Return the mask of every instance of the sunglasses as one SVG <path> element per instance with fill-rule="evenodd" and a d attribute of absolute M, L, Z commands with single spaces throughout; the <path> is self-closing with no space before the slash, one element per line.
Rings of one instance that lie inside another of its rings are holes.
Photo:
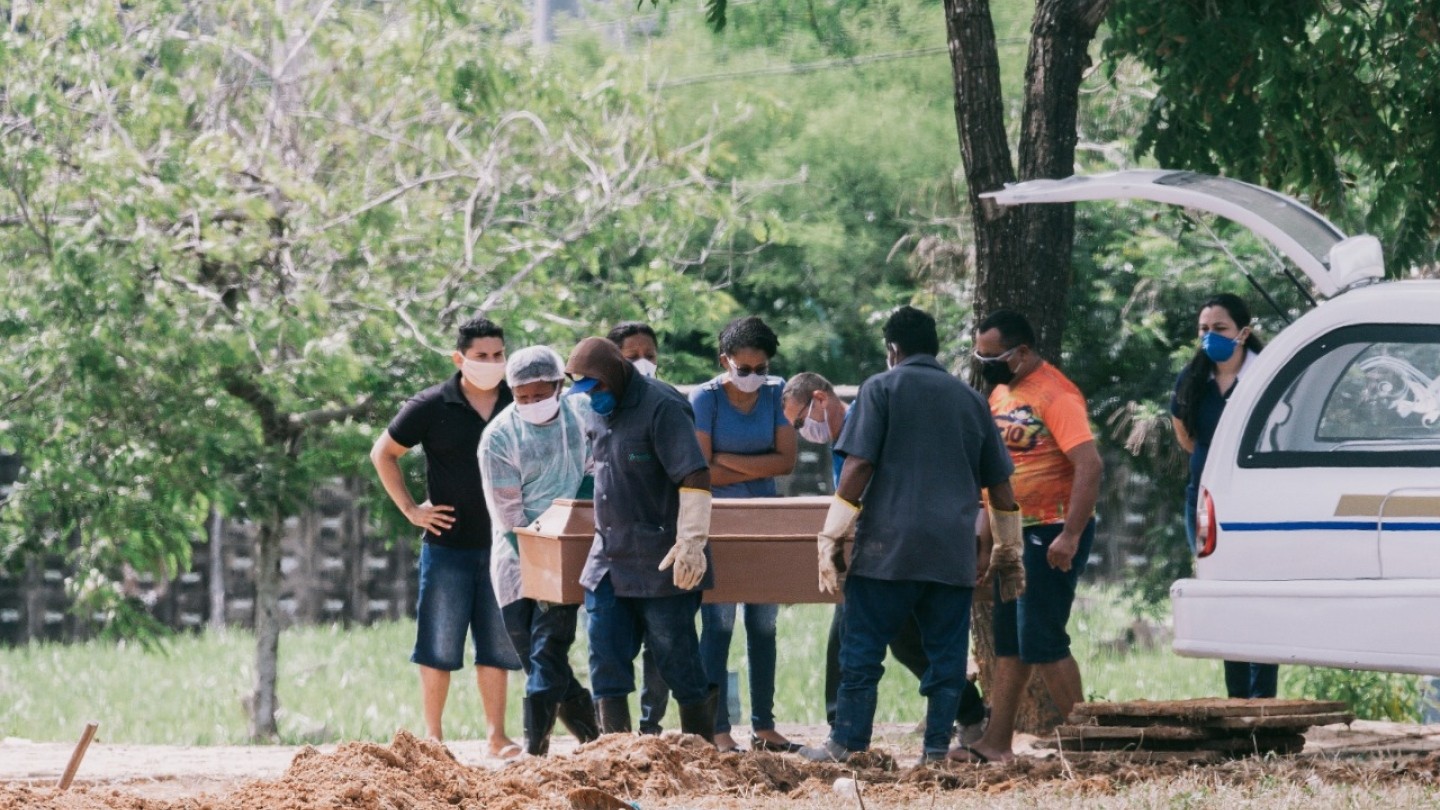
<path fill-rule="evenodd" d="M 726 359 L 736 376 L 741 377 L 746 377 L 755 374 L 764 376 L 768 374 L 768 364 L 763 364 L 756 366 L 744 366 L 736 365 L 733 360 Z"/>
<path fill-rule="evenodd" d="M 981 363 L 999 363 L 1008 360 L 1020 347 L 1016 346 L 996 356 L 988 357 L 980 354 L 978 350 L 973 353 L 974 358 Z"/>

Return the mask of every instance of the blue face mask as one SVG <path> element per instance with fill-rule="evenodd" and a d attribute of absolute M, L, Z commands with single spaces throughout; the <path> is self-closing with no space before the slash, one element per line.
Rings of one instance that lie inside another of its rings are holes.
<path fill-rule="evenodd" d="M 1213 332 L 1206 332 L 1201 341 L 1201 348 L 1210 359 L 1217 363 L 1226 361 L 1232 357 L 1238 345 L 1238 341 Z"/>
<path fill-rule="evenodd" d="M 602 416 L 608 416 L 615 410 L 616 404 L 616 400 L 614 394 L 609 391 L 590 392 L 590 402 L 592 410 L 596 413 Z"/>

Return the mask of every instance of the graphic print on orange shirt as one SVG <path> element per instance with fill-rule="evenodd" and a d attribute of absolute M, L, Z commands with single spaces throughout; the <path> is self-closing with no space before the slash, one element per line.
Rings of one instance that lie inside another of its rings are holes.
<path fill-rule="evenodd" d="M 1074 469 L 1064 452 L 1093 439 L 1083 397 L 1078 389 L 1054 367 L 1046 362 L 1013 387 L 997 386 L 989 397 L 992 415 L 1015 465 L 1011 481 L 1022 512 L 1022 523 L 1027 526 L 1063 522 L 1073 483 Z"/>

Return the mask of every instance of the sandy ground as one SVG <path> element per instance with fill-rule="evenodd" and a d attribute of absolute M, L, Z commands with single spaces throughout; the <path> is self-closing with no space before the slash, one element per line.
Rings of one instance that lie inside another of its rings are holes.
<path fill-rule="evenodd" d="M 76 780 L 77 785 L 117 787 L 137 797 L 171 800 L 203 794 L 224 795 L 253 780 L 280 778 L 303 748 L 299 746 L 168 746 L 111 744 L 104 741 L 102 731 L 87 753 Z M 1312 729 L 1307 735 L 1305 755 L 1334 759 L 1440 752 L 1440 727 L 1361 721 Z M 8 737 L 0 742 L 0 783 L 52 787 L 64 770 L 73 746 L 68 743 L 39 743 Z M 908 763 L 918 754 L 919 740 L 911 726 L 887 725 L 877 729 L 876 747 L 891 752 L 899 762 Z M 446 746 L 461 765 L 493 769 L 505 767 L 504 761 L 488 756 L 484 740 L 447 741 Z M 797 741 L 814 742 L 823 738 L 825 728 L 818 726 L 782 726 L 781 731 Z M 1054 756 L 1052 752 L 1034 748 L 1034 737 L 1023 736 L 1017 739 L 1017 753 L 1038 759 Z M 571 754 L 576 744 L 569 736 L 555 736 L 551 752 L 556 755 Z M 319 746 L 320 753 L 333 753 L 338 745 Z M 736 739 L 749 739 L 745 729 L 736 728 Z"/>

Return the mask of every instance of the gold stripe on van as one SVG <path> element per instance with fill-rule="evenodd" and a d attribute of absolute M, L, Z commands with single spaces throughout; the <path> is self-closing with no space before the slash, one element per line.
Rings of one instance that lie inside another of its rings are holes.
<path fill-rule="evenodd" d="M 1378 517 L 1383 503 L 1386 517 L 1440 517 L 1440 496 L 1397 496 L 1365 495 L 1348 494 L 1340 496 L 1333 516 L 1355 516 Z"/>

